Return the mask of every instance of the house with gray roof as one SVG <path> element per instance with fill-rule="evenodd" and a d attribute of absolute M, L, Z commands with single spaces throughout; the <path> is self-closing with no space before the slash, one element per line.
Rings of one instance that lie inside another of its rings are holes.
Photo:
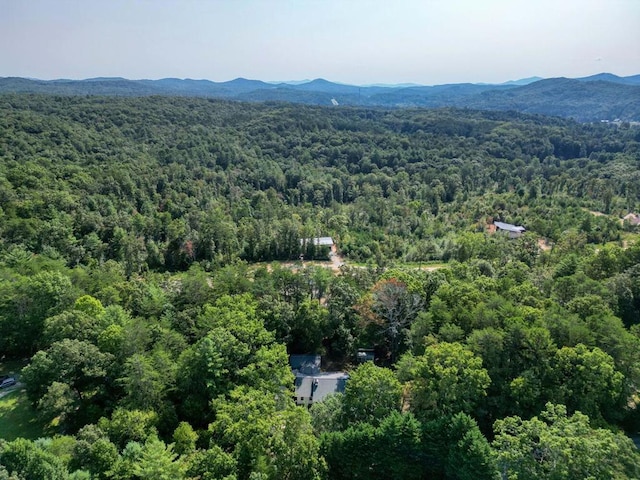
<path fill-rule="evenodd" d="M 322 372 L 320 369 L 321 359 L 320 355 L 290 355 L 290 365 L 295 376 L 295 388 L 294 399 L 297 405 L 302 405 L 309 406 L 324 399 L 328 395 L 334 393 L 344 393 L 346 384 L 349 376 L 346 372 Z"/>

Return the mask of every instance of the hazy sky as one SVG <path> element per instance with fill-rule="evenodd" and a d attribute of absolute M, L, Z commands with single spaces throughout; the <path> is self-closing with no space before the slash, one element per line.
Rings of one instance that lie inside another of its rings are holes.
<path fill-rule="evenodd" d="M 355 84 L 411 82 L 429 84 L 456 82 L 498 82 L 532 76 L 553 77 L 558 76 L 577 77 L 608 71 L 622 76 L 640 73 L 640 0 L 0 0 L 0 76 L 24 76 L 44 79 L 120 76 L 132 79 L 174 77 L 221 81 L 242 77 L 265 80 L 324 79 Z"/>

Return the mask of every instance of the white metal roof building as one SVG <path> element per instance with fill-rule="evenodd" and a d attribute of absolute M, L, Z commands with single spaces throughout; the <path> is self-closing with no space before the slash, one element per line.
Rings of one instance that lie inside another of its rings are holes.
<path fill-rule="evenodd" d="M 301 245 L 305 245 L 309 243 L 311 243 L 317 246 L 326 246 L 330 247 L 334 245 L 334 241 L 333 241 L 332 237 L 316 237 L 314 238 L 310 238 L 300 239 L 300 241 Z"/>
<path fill-rule="evenodd" d="M 516 238 L 522 235 L 526 230 L 524 226 L 518 226 L 504 222 L 494 221 L 494 224 L 497 230 L 500 230 L 508 232 L 510 238 Z"/>
<path fill-rule="evenodd" d="M 504 231 L 523 233 L 526 229 L 522 226 L 518 226 L 502 222 L 495 221 L 494 224 L 495 225 L 497 229 L 506 230 Z"/>

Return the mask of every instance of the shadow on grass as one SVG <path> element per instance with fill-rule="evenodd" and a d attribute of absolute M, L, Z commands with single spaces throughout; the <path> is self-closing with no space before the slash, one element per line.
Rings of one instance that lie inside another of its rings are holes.
<path fill-rule="evenodd" d="M 16 438 L 21 437 L 34 440 L 38 438 L 44 436 L 44 423 L 38 418 L 37 413 L 32 407 L 26 396 L 24 389 L 16 389 L 0 399 L 0 438 L 11 441 Z"/>
<path fill-rule="evenodd" d="M 29 439 L 36 439 L 45 436 L 44 423 L 40 419 L 28 399 L 24 388 L 19 387 L 5 392 L 6 394 L 0 398 L 0 438 L 10 441 L 16 438 L 21 437 Z M 0 374 L 9 375 L 16 375 L 19 380 L 19 373 L 27 362 L 20 360 L 0 361 Z"/>

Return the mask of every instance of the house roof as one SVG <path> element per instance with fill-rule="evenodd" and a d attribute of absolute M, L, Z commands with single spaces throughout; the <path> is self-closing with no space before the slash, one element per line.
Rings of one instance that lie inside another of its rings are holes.
<path fill-rule="evenodd" d="M 295 377 L 295 382 L 294 386 L 296 403 L 298 404 L 309 405 L 315 402 L 323 400 L 328 394 L 339 392 L 344 392 L 346 383 L 349 377 L 347 373 L 338 371 L 328 372 L 324 372 L 320 371 L 321 361 L 321 356 L 317 354 L 309 355 L 290 355 L 289 362 Z"/>
<path fill-rule="evenodd" d="M 526 230 L 525 227 L 521 226 L 517 226 L 512 224 L 501 222 L 495 221 L 494 224 L 496 228 L 507 231 L 511 232 L 520 233 L 524 232 Z"/>
<path fill-rule="evenodd" d="M 308 398 L 311 403 L 321 401 L 328 395 L 334 393 L 343 393 L 349 376 L 346 372 L 323 372 L 311 375 L 307 375 L 300 372 L 296 373 L 295 388 L 295 396 L 298 398 Z"/>
<path fill-rule="evenodd" d="M 299 372 L 303 374 L 314 374 L 320 372 L 321 362 L 321 357 L 318 353 L 314 355 L 289 355 L 289 363 L 292 370 Z"/>

